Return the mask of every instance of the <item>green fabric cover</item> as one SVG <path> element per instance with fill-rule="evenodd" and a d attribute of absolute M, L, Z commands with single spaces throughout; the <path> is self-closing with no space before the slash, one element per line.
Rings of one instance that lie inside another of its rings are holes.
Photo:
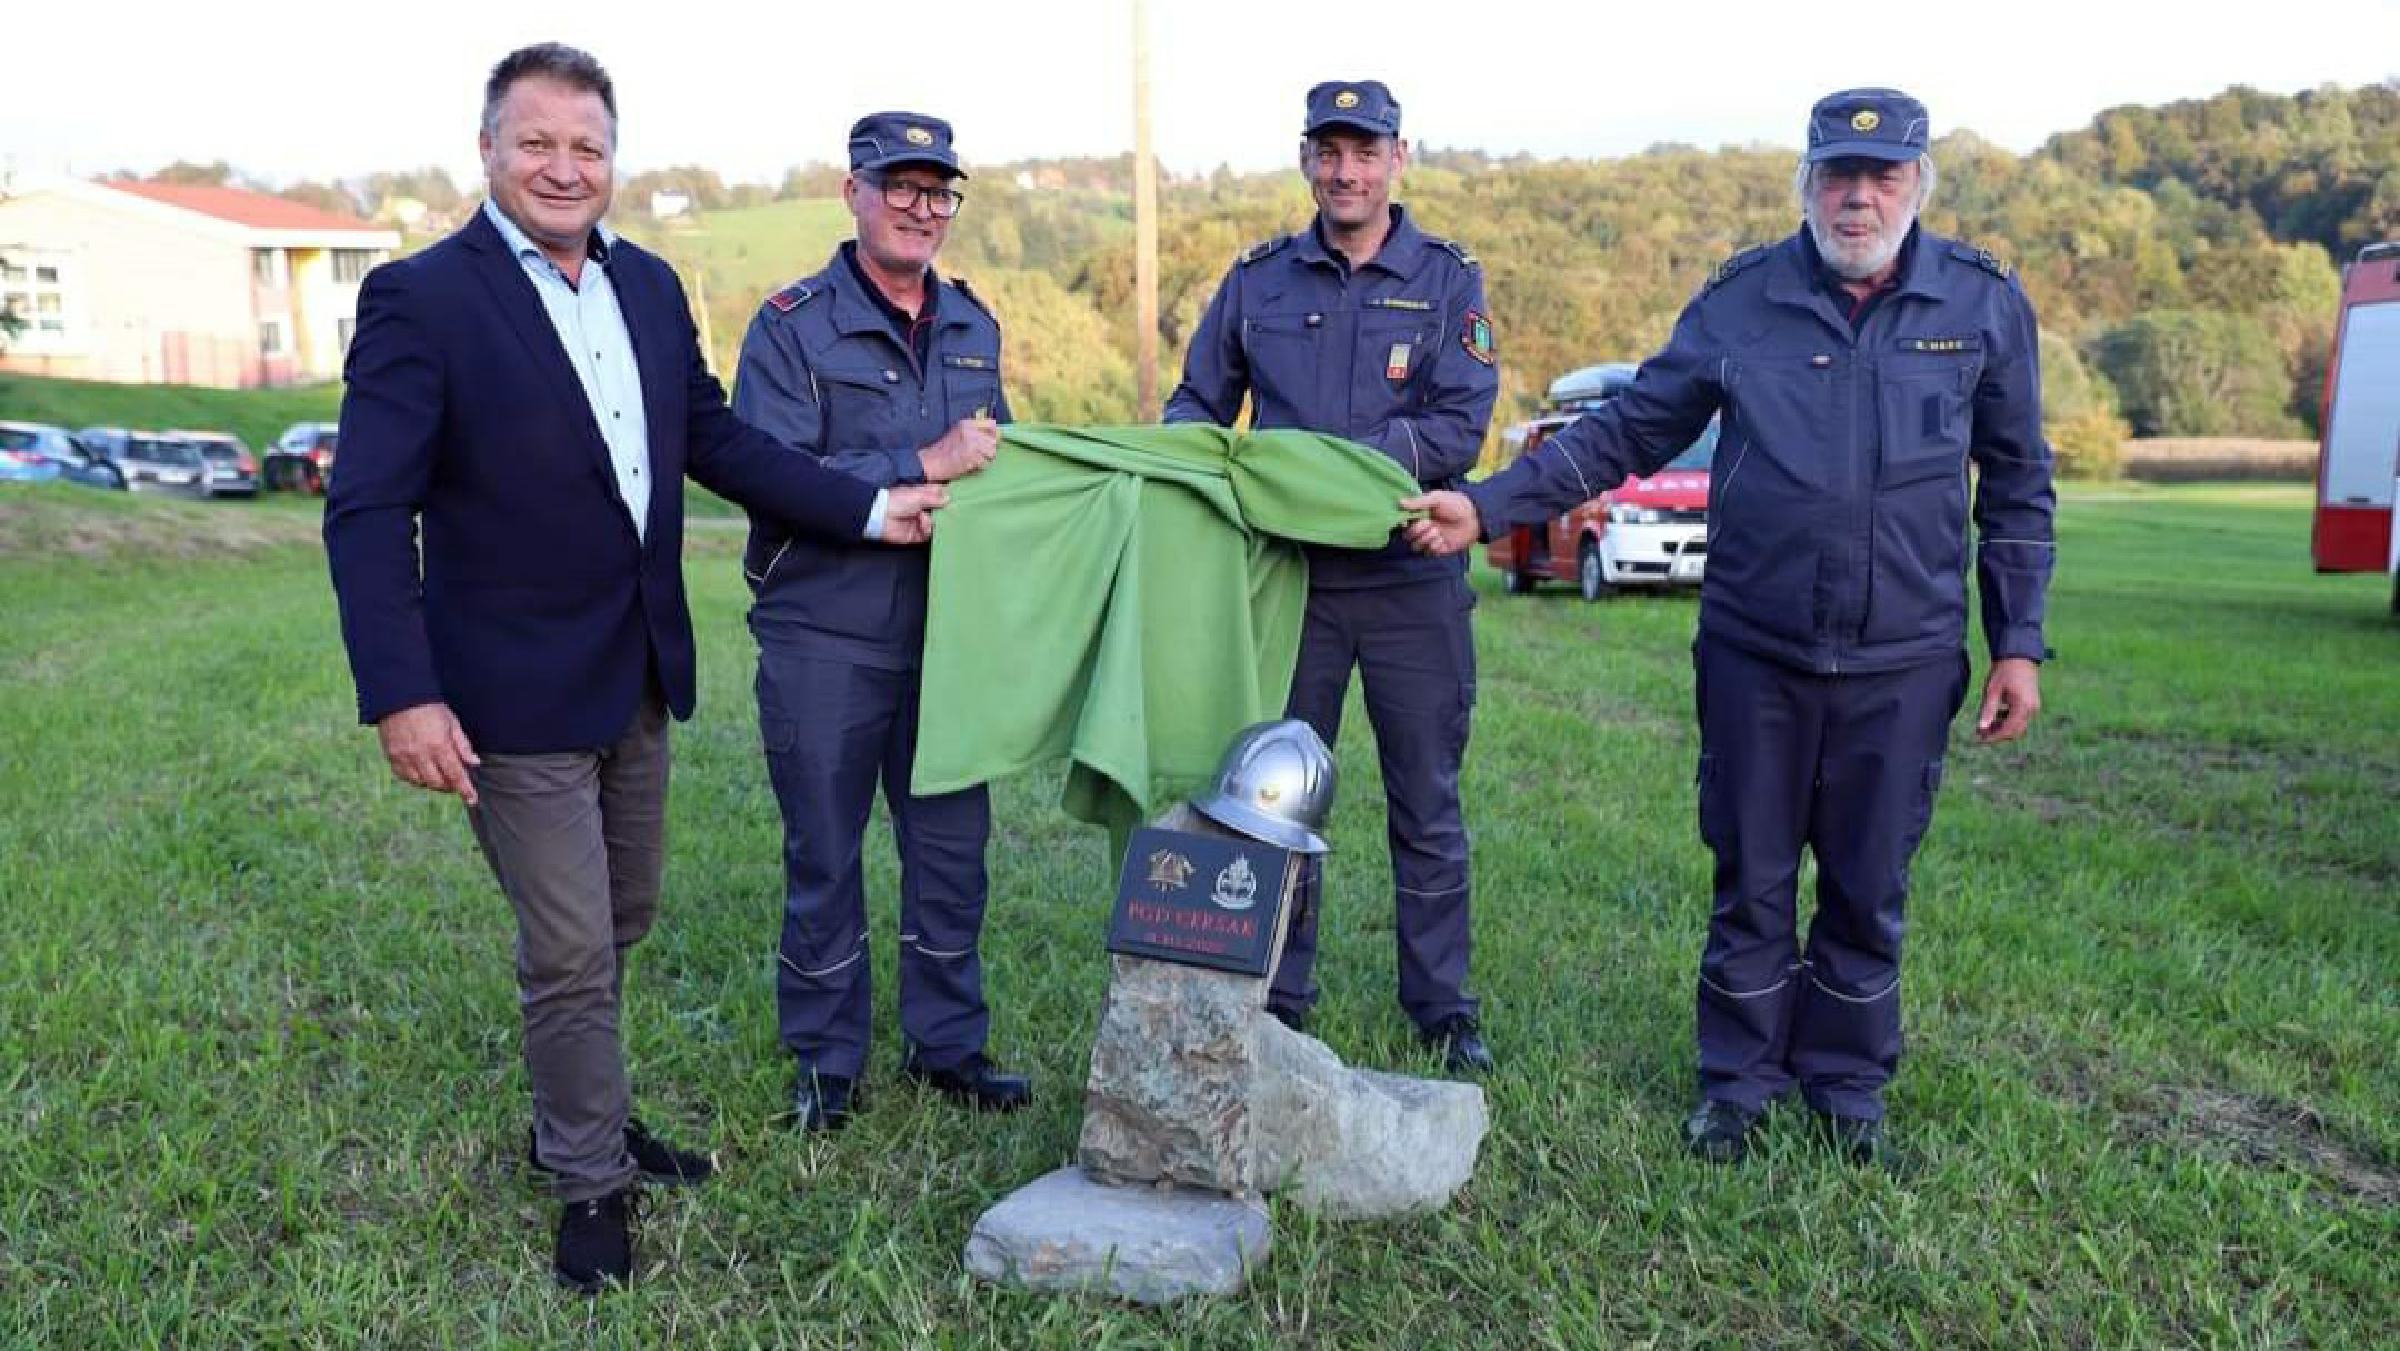
<path fill-rule="evenodd" d="M 1130 427 L 1007 426 L 999 455 L 981 472 L 950 483 L 952 503 L 935 518 L 914 791 L 947 792 L 1064 758 L 1070 763 L 1063 804 L 1071 816 L 1125 833 L 1168 803 L 1207 784 L 1230 738 L 1245 725 L 1281 716 L 1297 654 L 1308 586 L 1300 543 L 1379 548 L 1406 517 L 1396 503 L 1420 489 L 1388 456 L 1344 439 L 1293 430 L 1241 433 L 1204 423 Z"/>

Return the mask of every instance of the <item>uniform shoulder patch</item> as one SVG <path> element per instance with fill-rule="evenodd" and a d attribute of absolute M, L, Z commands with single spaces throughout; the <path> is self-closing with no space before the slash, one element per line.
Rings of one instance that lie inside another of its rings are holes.
<path fill-rule="evenodd" d="M 997 317 L 986 302 L 977 294 L 963 277 L 947 276 L 942 279 L 951 285 L 978 310 L 997 324 Z"/>
<path fill-rule="evenodd" d="M 1455 257 L 1462 266 L 1473 269 L 1480 266 L 1479 260 L 1464 246 L 1456 242 L 1445 238 L 1429 235 L 1425 237 L 1428 244 L 1441 249 Z"/>
<path fill-rule="evenodd" d="M 2013 277 L 2013 266 L 1995 255 L 1989 249 L 1961 242 L 1952 244 L 1952 252 L 1957 258 L 1975 265 L 2004 280 Z"/>
<path fill-rule="evenodd" d="M 771 295 L 766 303 L 779 313 L 789 313 L 812 298 L 818 291 L 812 282 L 804 280 L 794 282 Z"/>
<path fill-rule="evenodd" d="M 1702 295 L 1712 290 L 1746 269 L 1765 259 L 1771 251 L 1772 246 L 1762 245 L 1743 250 L 1727 258 L 1714 269 L 1701 288 Z"/>
<path fill-rule="evenodd" d="M 1270 256 L 1290 243 L 1295 235 L 1285 232 L 1254 244 L 1237 256 L 1236 266 L 1245 266 Z"/>

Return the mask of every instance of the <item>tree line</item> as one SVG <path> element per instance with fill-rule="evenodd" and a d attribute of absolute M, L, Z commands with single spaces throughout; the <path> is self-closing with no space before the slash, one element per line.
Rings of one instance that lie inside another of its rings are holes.
<path fill-rule="evenodd" d="M 2072 467 L 2105 473 L 2123 435 L 2313 436 L 2338 295 L 2339 265 L 2364 244 L 2400 235 L 2400 81 L 2284 96 L 2236 87 L 2207 99 L 2112 109 L 2022 157 L 1961 130 L 1935 142 L 1940 185 L 1925 218 L 1931 228 L 1984 246 L 2016 267 L 2041 316 L 2052 435 Z M 1427 229 L 1457 239 L 1482 259 L 1503 354 L 1502 421 L 1530 414 L 1553 377 L 1594 361 L 1639 358 L 1662 344 L 1682 303 L 1724 256 L 1787 234 L 1798 222 L 1790 149 L 1665 146 L 1619 160 L 1548 161 L 1421 146 L 1400 193 Z M 1135 420 L 1130 156 L 978 166 L 944 264 L 969 276 L 1006 322 L 1019 416 L 1086 421 Z M 1219 171 L 1164 179 L 1161 200 L 1161 324 L 1167 383 L 1216 282 L 1241 247 L 1307 221 L 1310 203 L 1298 174 Z M 698 220 L 679 228 L 705 235 L 716 216 L 832 197 L 841 172 L 820 163 L 790 169 L 779 184 L 727 184 L 705 167 L 680 166 L 631 175 L 621 184 L 617 217 L 638 238 L 678 239 L 645 215 L 652 191 L 682 193 Z M 474 198 L 433 169 L 282 189 L 286 195 L 375 217 L 410 199 L 433 225 L 457 220 Z M 768 248 L 712 281 L 710 303 L 722 363 L 763 294 L 821 263 L 821 255 Z M 177 166 L 166 173 L 234 178 L 228 166 Z"/>

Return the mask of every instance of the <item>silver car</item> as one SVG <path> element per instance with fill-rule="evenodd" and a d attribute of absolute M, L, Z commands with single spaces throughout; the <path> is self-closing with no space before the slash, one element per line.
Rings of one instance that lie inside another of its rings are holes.
<path fill-rule="evenodd" d="M 207 465 L 204 493 L 210 497 L 256 497 L 261 486 L 257 462 L 248 447 L 237 436 L 216 432 L 170 431 L 167 435 L 191 445 L 200 451 Z"/>
<path fill-rule="evenodd" d="M 209 467 L 199 448 L 182 440 L 152 433 L 135 432 L 128 435 L 114 462 L 132 491 L 155 491 L 197 497 L 209 495 Z"/>

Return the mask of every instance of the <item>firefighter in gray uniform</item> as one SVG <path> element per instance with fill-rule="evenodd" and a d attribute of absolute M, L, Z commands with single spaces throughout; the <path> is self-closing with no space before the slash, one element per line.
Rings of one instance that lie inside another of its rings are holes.
<path fill-rule="evenodd" d="M 1165 419 L 1233 425 L 1247 396 L 1255 428 L 1298 428 L 1344 436 L 1387 453 L 1427 488 L 1456 484 L 1476 462 L 1498 391 L 1493 339 L 1480 266 L 1459 245 L 1425 234 L 1391 196 L 1408 159 L 1397 102 L 1379 81 L 1331 82 L 1309 91 L 1300 161 L 1319 211 L 1308 229 L 1249 248 L 1223 279 L 1196 332 Z M 1384 550 L 1311 549 L 1306 620 L 1287 712 L 1310 723 L 1329 746 L 1336 741 L 1352 667 L 1359 669 L 1384 777 L 1395 897 L 1399 996 L 1404 1009 L 1454 1072 L 1478 1073 L 1492 1068 L 1467 980 L 1471 939 L 1469 849 L 1457 785 L 1475 696 L 1472 597 L 1461 560 L 1417 558 L 1397 535 Z M 1313 979 L 1323 875 L 1312 859 L 1268 1006 L 1289 1025 L 1303 1026 L 1318 994 Z"/>
<path fill-rule="evenodd" d="M 924 797 L 911 792 L 928 559 L 925 550 L 839 544 L 786 534 L 778 523 L 754 515 L 744 566 L 756 600 L 749 619 L 760 650 L 756 687 L 761 733 L 784 828 L 785 905 L 777 974 L 779 1036 L 799 1061 L 792 1116 L 802 1130 L 838 1129 L 860 1103 L 872 1012 L 861 845 L 877 785 L 881 784 L 902 861 L 898 1013 L 907 1044 L 902 1072 L 982 1110 L 1010 1110 L 1031 1100 L 1027 1080 L 1001 1072 L 985 1054 L 989 1025 L 978 946 L 988 889 L 984 857 L 990 822 L 985 788 Z M 734 410 L 793 449 L 876 484 L 943 483 L 980 469 L 997 452 L 997 424 L 1007 420 L 998 322 L 962 282 L 941 278 L 931 266 L 963 201 L 949 124 L 933 117 L 898 112 L 869 115 L 852 127 L 843 196 L 858 226 L 822 271 L 780 290 L 763 305 L 744 339 Z"/>
<path fill-rule="evenodd" d="M 1715 855 L 1715 900 L 1697 988 L 1700 1101 L 1684 1132 L 1693 1152 L 1723 1162 L 1741 1157 L 1765 1106 L 1796 1088 L 1836 1147 L 1863 1163 L 1883 1153 L 1884 1092 L 1901 1055 L 1900 960 L 1909 865 L 1931 818 L 1951 723 L 1967 692 L 1968 520 L 1979 537 L 1975 565 L 1990 666 L 1976 723 L 1981 742 L 2020 737 L 2038 708 L 2046 590 L 2052 569 L 2053 465 L 2041 426 L 2036 316 L 2016 279 L 1987 252 L 1926 232 L 1916 219 L 1933 186 L 1925 108 L 1895 89 L 1850 89 L 1815 105 L 1797 183 L 1806 224 L 1789 238 L 1728 259 L 1686 307 L 1670 340 L 1619 399 L 1573 423 L 1505 472 L 1463 490 L 1411 499 L 1430 516 L 1407 527 L 1413 544 L 1438 555 L 1566 508 L 1666 463 L 1721 409 L 1724 421 L 1710 489 L 1710 553 L 1695 649 L 1700 833 Z M 1817 906 L 1804 951 L 1796 944 L 1796 885 L 1804 847 L 1818 864 Z"/>

